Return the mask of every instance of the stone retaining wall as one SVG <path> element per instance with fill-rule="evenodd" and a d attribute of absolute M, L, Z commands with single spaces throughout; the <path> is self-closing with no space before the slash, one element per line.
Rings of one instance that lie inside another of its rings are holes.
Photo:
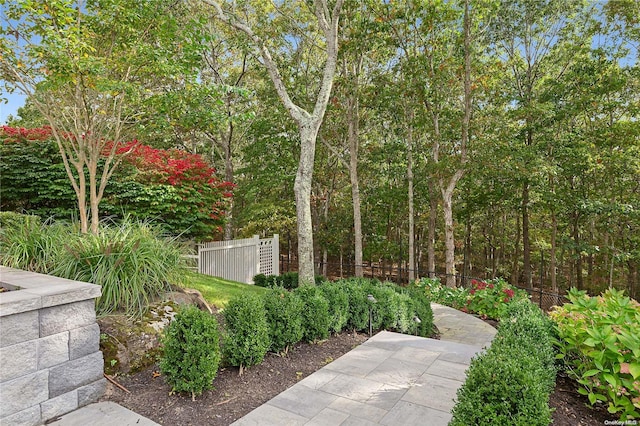
<path fill-rule="evenodd" d="M 95 401 L 104 393 L 106 382 L 103 376 L 103 356 L 99 349 L 100 331 L 96 320 L 94 299 L 102 294 L 99 286 L 0 266 L 0 283 L 11 291 L 0 293 L 0 425 L 38 425 Z"/>

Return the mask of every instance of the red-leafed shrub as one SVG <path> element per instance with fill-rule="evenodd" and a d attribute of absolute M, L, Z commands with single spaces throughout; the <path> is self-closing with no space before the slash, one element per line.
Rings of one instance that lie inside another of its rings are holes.
<path fill-rule="evenodd" d="M 100 206 L 103 215 L 119 217 L 126 213 L 138 219 L 149 219 L 162 225 L 168 233 L 198 239 L 208 239 L 220 232 L 228 199 L 232 196 L 233 184 L 218 180 L 215 170 L 201 156 L 176 149 L 168 150 L 157 149 L 134 141 L 116 145 L 116 154 L 125 156 L 122 163 L 111 178 Z M 0 131 L 0 207 L 4 210 L 15 210 L 24 211 L 44 217 L 71 218 L 76 212 L 75 195 L 68 178 L 50 127 L 30 129 L 1 126 Z M 111 150 L 114 144 L 106 144 L 105 155 Z"/>

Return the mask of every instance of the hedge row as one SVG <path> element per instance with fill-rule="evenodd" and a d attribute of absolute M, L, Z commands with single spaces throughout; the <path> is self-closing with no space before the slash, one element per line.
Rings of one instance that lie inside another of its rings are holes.
<path fill-rule="evenodd" d="M 303 340 L 309 342 L 326 339 L 331 332 L 369 330 L 369 320 L 374 330 L 384 329 L 424 336 L 432 335 L 433 317 L 429 301 L 421 290 L 410 288 L 403 288 L 393 284 L 361 279 L 351 279 L 337 282 L 326 282 L 318 286 L 303 286 L 290 291 L 283 287 L 275 287 L 261 296 L 253 294 L 244 294 L 229 301 L 223 313 L 225 323 L 222 350 L 218 344 L 217 332 L 211 332 L 215 318 L 207 314 L 196 314 L 191 310 L 179 313 L 168 329 L 164 343 L 165 351 L 161 368 L 173 390 L 191 392 L 194 397 L 210 387 L 217 371 L 220 354 L 227 365 L 238 366 L 241 374 L 245 367 L 261 363 L 267 352 L 286 353 L 291 346 Z M 376 301 L 369 299 L 370 294 Z"/>
<path fill-rule="evenodd" d="M 453 418 L 449 425 L 487 425 L 504 424 L 528 426 L 535 425 L 547 425 L 551 423 L 551 410 L 548 405 L 549 397 L 554 388 L 556 375 L 555 354 L 553 346 L 554 332 L 553 324 L 540 309 L 525 299 L 510 305 L 500 322 L 500 326 L 490 348 L 471 362 L 464 385 L 458 391 L 456 404 L 453 410 Z"/>

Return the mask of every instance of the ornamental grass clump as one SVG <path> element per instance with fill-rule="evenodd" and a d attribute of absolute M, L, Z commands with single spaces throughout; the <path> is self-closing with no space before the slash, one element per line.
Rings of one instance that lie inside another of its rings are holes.
<path fill-rule="evenodd" d="M 555 343 L 559 352 L 558 357 L 563 361 L 565 370 L 569 376 L 577 381 L 580 386 L 578 392 L 587 396 L 592 405 L 600 403 L 607 404 L 609 412 L 620 416 L 621 420 L 640 419 L 640 303 L 625 296 L 624 292 L 611 288 L 598 297 L 592 297 L 574 288 L 567 294 L 570 302 L 554 309 L 550 316 L 556 324 L 558 337 Z"/>
<path fill-rule="evenodd" d="M 121 310 L 134 317 L 142 316 L 151 302 L 170 289 L 170 283 L 179 283 L 185 270 L 182 256 L 183 248 L 175 239 L 164 238 L 160 229 L 148 223 L 125 220 L 118 224 L 103 224 L 98 235 L 70 233 L 68 240 L 63 243 L 55 266 L 49 273 L 60 277 L 97 284 L 102 287 L 102 296 L 97 300 L 96 311 L 100 316 Z"/>
<path fill-rule="evenodd" d="M 551 410 L 548 404 L 549 397 L 554 388 L 556 372 L 554 365 L 555 353 L 553 349 L 553 328 L 543 312 L 526 300 L 520 300 L 508 309 L 500 320 L 500 327 L 489 349 L 471 362 L 465 383 L 458 391 L 456 404 L 452 411 L 453 417 L 449 424 L 453 426 L 482 425 L 500 425 L 504 424 L 525 426 L 546 425 L 551 424 Z"/>
<path fill-rule="evenodd" d="M 167 328 L 163 342 L 164 350 L 160 365 L 160 369 L 173 392 L 189 392 L 193 400 L 205 390 L 212 388 L 212 384 L 217 374 L 221 356 L 218 327 L 215 317 L 194 307 L 189 307 L 179 312 Z"/>
<path fill-rule="evenodd" d="M 271 345 L 267 315 L 262 298 L 254 294 L 246 293 L 230 300 L 223 312 L 226 328 L 226 334 L 224 340 L 224 350 L 225 360 L 231 365 L 239 367 L 239 374 L 241 375 L 245 367 L 260 364 Z"/>

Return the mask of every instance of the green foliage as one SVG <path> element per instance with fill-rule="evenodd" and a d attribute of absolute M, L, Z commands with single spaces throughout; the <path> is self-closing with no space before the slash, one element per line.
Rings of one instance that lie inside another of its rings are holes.
<path fill-rule="evenodd" d="M 413 328 L 413 332 L 419 336 L 426 337 L 430 337 L 433 333 L 433 312 L 431 306 L 431 302 L 423 288 L 417 285 L 411 284 L 407 288 L 402 290 L 407 293 L 411 300 L 413 309 L 415 316 L 421 321 Z M 413 316 L 410 320 L 415 323 Z"/>
<path fill-rule="evenodd" d="M 98 235 L 90 234 L 69 233 L 71 238 L 61 243 L 62 249 L 50 273 L 57 276 L 93 283 L 102 286 L 102 294 L 96 305 L 96 311 L 100 316 L 118 310 L 122 310 L 134 316 L 140 316 L 145 312 L 150 302 L 169 289 L 170 283 L 179 283 L 184 270 L 182 257 L 183 248 L 176 240 L 163 237 L 159 229 L 147 223 L 126 220 L 119 224 L 103 225 Z"/>
<path fill-rule="evenodd" d="M 485 318 L 499 319 L 507 312 L 509 304 L 529 297 L 526 291 L 515 288 L 502 279 L 499 278 L 491 280 L 471 280 L 471 288 L 467 300 L 466 305 L 462 310 L 466 312 L 476 313 Z"/>
<path fill-rule="evenodd" d="M 312 342 L 325 339 L 329 336 L 329 328 L 331 321 L 329 310 L 329 303 L 319 288 L 315 286 L 301 286 L 294 290 L 294 293 L 298 295 L 303 303 L 302 319 L 303 333 L 303 339 L 308 342 Z"/>
<path fill-rule="evenodd" d="M 352 278 L 338 282 L 343 286 L 347 294 L 349 302 L 349 314 L 347 324 L 347 328 L 355 331 L 368 330 L 369 326 L 369 310 L 372 305 L 367 299 L 367 295 L 371 293 L 372 284 L 371 280 L 360 278 Z"/>
<path fill-rule="evenodd" d="M 2 263 L 8 266 L 96 284 L 102 286 L 102 296 L 97 300 L 96 311 L 99 316 L 118 310 L 123 311 L 133 316 L 141 316 L 145 311 L 149 302 L 169 288 L 169 283 L 179 283 L 183 272 L 182 247 L 175 240 L 164 238 L 158 229 L 148 224 L 126 220 L 117 226 L 104 223 L 98 235 L 80 233 L 76 225 L 60 223 L 42 224 L 34 220 L 24 222 L 21 226 L 8 228 L 3 232 L 2 241 L 3 246 Z"/>
<path fill-rule="evenodd" d="M 8 211 L 0 211 L 0 232 L 5 231 L 8 229 L 13 229 L 32 226 L 41 224 L 41 219 L 39 216 L 22 214 L 14 212 Z"/>
<path fill-rule="evenodd" d="M 328 302 L 330 321 L 329 328 L 333 333 L 338 333 L 344 329 L 348 321 L 349 309 L 349 297 L 343 286 L 339 283 L 326 282 L 322 283 L 317 280 L 315 282 L 320 284 L 318 287 Z"/>
<path fill-rule="evenodd" d="M 25 220 L 21 222 L 16 220 L 13 225 L 3 229 L 1 241 L 2 249 L 0 256 L 3 265 L 11 267 L 40 273 L 49 274 L 58 264 L 58 260 L 64 245 L 78 236 L 78 230 L 71 226 L 58 223 L 44 224 L 36 220 Z"/>
<path fill-rule="evenodd" d="M 371 309 L 372 330 L 386 329 L 406 333 L 416 334 L 426 337 L 432 335 L 433 325 L 433 315 L 429 301 L 421 287 L 415 287 L 404 288 L 392 283 L 380 283 L 379 281 L 360 278 L 351 278 L 333 283 L 341 288 L 348 298 L 348 314 L 345 328 L 358 331 L 369 330 L 369 314 Z M 370 301 L 368 295 L 372 295 L 377 302 Z M 416 317 L 420 319 L 419 325 L 415 320 Z"/>
<path fill-rule="evenodd" d="M 193 398 L 212 387 L 212 383 L 217 373 L 221 357 L 218 327 L 215 317 L 194 307 L 189 307 L 179 312 L 167 328 L 163 341 L 164 351 L 160 364 L 160 368 L 173 392 L 190 392 Z"/>
<path fill-rule="evenodd" d="M 255 285 L 262 287 L 282 287 L 288 290 L 292 290 L 299 287 L 299 277 L 298 272 L 293 271 L 291 272 L 287 272 L 280 275 L 271 275 L 267 276 L 263 274 L 257 274 L 253 279 Z M 326 278 L 320 275 L 315 275 L 315 283 L 320 284 L 327 281 Z"/>
<path fill-rule="evenodd" d="M 283 288 L 275 288 L 264 293 L 263 297 L 267 320 L 269 327 L 269 334 L 271 342 L 270 350 L 277 353 L 287 352 L 289 347 L 301 340 L 303 336 L 303 302 L 296 293 L 290 292 Z"/>
<path fill-rule="evenodd" d="M 269 326 L 264 303 L 261 297 L 254 294 L 247 293 L 230 300 L 223 312 L 226 326 L 226 335 L 224 341 L 224 350 L 225 358 L 229 364 L 240 367 L 240 372 L 244 367 L 260 364 L 271 345 L 269 334 Z"/>
<path fill-rule="evenodd" d="M 452 411 L 453 417 L 450 423 L 452 426 L 510 424 L 523 426 L 534 425 L 547 425 L 551 423 L 551 410 L 548 405 L 549 396 L 555 386 L 555 375 L 552 327 L 543 312 L 526 300 L 515 302 L 518 306 L 507 312 L 501 320 L 501 326 L 489 349 L 471 362 L 465 383 L 458 391 L 456 404 Z"/>
<path fill-rule="evenodd" d="M 640 303 L 625 296 L 623 292 L 611 288 L 598 297 L 590 297 L 583 291 L 571 289 L 568 295 L 571 303 L 556 308 L 550 315 L 557 325 L 558 337 L 556 342 L 559 352 L 558 357 L 562 359 L 569 375 L 581 385 L 579 392 L 588 397 L 591 404 L 595 404 L 599 401 L 607 403 L 609 412 L 620 415 L 622 419 L 640 419 L 640 349 L 640 334 L 638 328 L 640 321 Z"/>
<path fill-rule="evenodd" d="M 462 309 L 465 305 L 468 295 L 468 290 L 461 288 L 451 288 L 444 285 L 440 282 L 439 278 L 423 278 L 412 285 L 417 288 L 422 289 L 427 299 L 433 302 L 454 308 L 455 309 Z"/>
<path fill-rule="evenodd" d="M 31 129 L 16 129 L 4 127 L 0 131 L 0 156 L 2 160 L 0 164 L 0 205 L 3 210 L 25 211 L 43 217 L 53 217 L 61 219 L 69 219 L 77 209 L 76 196 L 63 165 L 57 144 L 51 137 L 49 128 Z"/>

